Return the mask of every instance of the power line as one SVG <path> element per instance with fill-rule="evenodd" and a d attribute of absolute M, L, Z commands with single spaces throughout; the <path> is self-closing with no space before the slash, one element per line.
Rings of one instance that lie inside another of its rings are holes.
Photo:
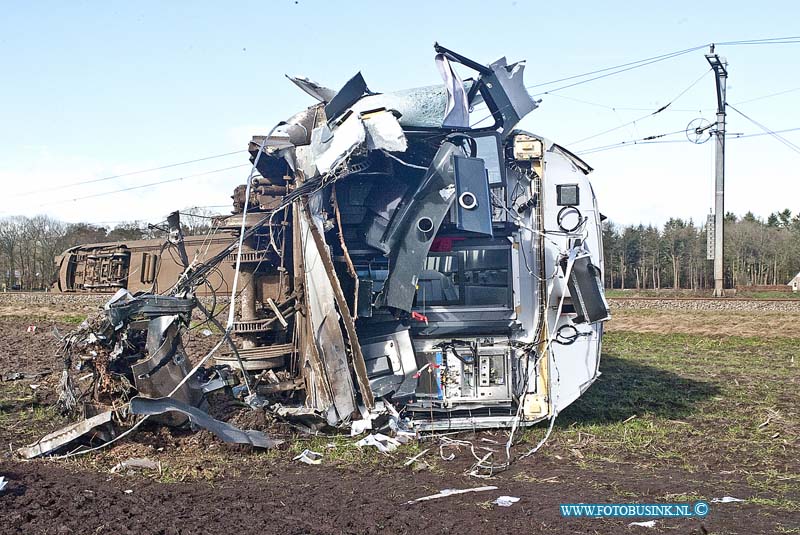
<path fill-rule="evenodd" d="M 800 147 L 791 142 L 776 132 L 746 115 L 731 104 L 726 104 L 728 106 L 740 115 L 763 130 L 766 134 L 770 135 L 795 152 L 800 154 Z"/>
<path fill-rule="evenodd" d="M 598 76 L 575 82 L 549 90 L 545 93 L 537 93 L 536 96 L 557 91 L 631 70 L 684 55 L 711 46 L 711 42 L 693 47 L 618 65 L 536 84 L 525 87 L 531 89 L 591 76 L 598 74 Z M 727 45 L 772 45 L 800 43 L 800 36 L 792 36 L 788 37 L 770 38 L 750 40 L 729 41 L 713 43 L 718 46 Z"/>
<path fill-rule="evenodd" d="M 629 140 L 602 146 L 594 147 L 577 152 L 575 154 L 582 155 L 591 154 L 597 152 L 602 152 L 626 146 L 640 145 L 645 144 L 687 142 L 684 140 L 657 140 L 655 139 L 684 132 L 686 130 L 680 130 L 674 132 L 656 135 L 634 140 Z M 786 129 L 767 132 L 741 134 L 726 134 L 728 139 L 736 139 L 754 137 L 800 131 L 800 127 Z"/>
<path fill-rule="evenodd" d="M 552 96 L 585 104 L 597 107 L 605 108 L 614 111 L 648 111 L 652 109 L 651 107 L 638 107 L 616 106 L 599 103 L 569 96 L 558 94 L 544 93 L 550 96 Z M 691 112 L 702 113 L 703 109 L 683 108 L 678 109 L 674 108 L 664 111 L 679 112 Z"/>
<path fill-rule="evenodd" d="M 768 38 L 761 39 L 745 40 L 721 42 L 714 43 L 712 44 L 729 46 L 744 45 L 758 45 L 781 44 L 787 44 L 800 43 L 800 36 L 790 36 L 786 37 Z"/>
<path fill-rule="evenodd" d="M 97 193 L 70 199 L 64 199 L 39 205 L 41 207 L 60 204 L 104 196 L 124 192 L 151 187 L 169 183 L 181 181 L 186 179 L 198 177 L 245 167 L 251 167 L 251 164 L 242 164 L 234 166 L 200 173 L 188 175 L 181 177 L 154 182 L 105 192 Z"/>
<path fill-rule="evenodd" d="M 780 130 L 776 130 L 771 132 L 765 132 L 746 134 L 728 134 L 731 139 L 747 138 L 750 137 L 755 137 L 767 135 L 778 134 L 791 132 L 800 131 L 800 127 L 792 128 Z"/>
<path fill-rule="evenodd" d="M 248 150 L 236 150 L 238 151 L 229 152 L 195 159 L 176 163 L 163 165 L 158 167 L 98 178 L 80 181 L 30 191 L 10 196 L 13 197 L 20 197 L 40 193 L 60 190 L 76 186 L 101 182 L 164 169 L 200 162 L 246 152 Z"/>
<path fill-rule="evenodd" d="M 673 103 L 684 95 L 705 77 L 711 71 L 710 69 L 706 71 L 666 104 L 662 106 L 658 109 L 652 112 L 642 116 L 629 122 L 581 139 L 569 144 L 573 145 L 595 138 L 631 125 L 646 118 L 654 116 L 664 111 Z"/>
<path fill-rule="evenodd" d="M 528 86 L 525 88 L 530 89 L 594 75 L 594 74 L 605 73 L 609 71 L 615 71 L 590 80 L 586 80 L 556 89 L 549 91 L 557 91 L 571 86 L 590 81 L 647 65 L 682 55 L 701 49 L 706 48 L 709 44 L 704 44 L 698 46 L 647 58 L 584 73 L 557 79 Z"/>
<path fill-rule="evenodd" d="M 536 94 L 532 96 L 550 95 L 567 88 L 618 74 L 690 53 L 711 46 L 711 42 L 693 47 L 667 53 L 588 72 L 526 86 L 526 89 L 532 89 L 598 74 L 597 76 L 565 85 Z M 800 42 L 800 36 L 796 37 L 788 37 L 719 42 L 715 45 L 738 45 L 761 44 L 787 44 Z M 471 128 L 490 118 L 490 114 L 471 124 Z"/>
<path fill-rule="evenodd" d="M 576 153 L 576 154 L 581 155 L 608 150 L 624 146 L 630 146 L 640 144 L 665 143 L 684 142 L 684 140 L 660 140 L 660 138 L 685 132 L 685 128 L 677 131 L 654 135 L 647 136 L 639 139 L 629 140 L 607 145 L 589 148 Z"/>
<path fill-rule="evenodd" d="M 737 105 L 753 102 L 773 97 L 781 95 L 800 90 L 800 87 L 790 89 L 786 90 L 761 96 L 742 101 L 736 102 Z"/>

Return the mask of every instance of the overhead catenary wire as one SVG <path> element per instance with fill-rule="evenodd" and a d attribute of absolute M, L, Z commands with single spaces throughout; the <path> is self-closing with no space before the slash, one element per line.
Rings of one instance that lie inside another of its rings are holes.
<path fill-rule="evenodd" d="M 140 174 L 201 162 L 247 152 L 247 150 L 239 150 L 230 152 L 169 164 L 151 168 L 92 179 L 78 181 L 29 191 L 9 196 L 12 197 L 18 197 L 36 194 L 46 192 L 56 191 L 73 187 L 113 180 Z"/>
<path fill-rule="evenodd" d="M 652 112 L 637 118 L 629 122 L 603 131 L 583 138 L 568 144 L 575 145 L 591 139 L 599 137 L 609 133 L 634 124 L 645 119 L 659 114 L 665 111 L 672 104 L 679 99 L 700 82 L 712 69 L 708 69 L 700 76 L 691 83 L 676 96 L 664 105 Z"/>
<path fill-rule="evenodd" d="M 133 186 L 110 191 L 102 192 L 71 198 L 63 199 L 47 203 L 40 204 L 39 207 L 50 206 L 110 195 L 130 191 L 158 186 L 164 184 L 177 182 L 192 178 L 223 172 L 244 167 L 250 167 L 250 164 L 241 164 L 224 168 L 198 173 L 187 175 L 180 177 Z"/>
<path fill-rule="evenodd" d="M 535 84 L 527 86 L 527 89 L 532 89 L 587 77 L 597 74 L 603 74 L 599 76 L 547 91 L 551 92 L 558 91 L 570 87 L 609 76 L 677 57 L 705 48 L 713 44 L 720 46 L 727 45 L 734 45 L 785 44 L 800 43 L 800 36 L 783 37 L 733 41 L 724 41 L 713 43 L 706 43 L 692 47 L 617 65 Z"/>
<path fill-rule="evenodd" d="M 727 106 L 746 119 L 761 129 L 767 134 L 775 138 L 785 146 L 796 153 L 800 154 L 800 147 L 785 138 L 778 133 L 745 114 L 734 106 L 728 103 Z"/>

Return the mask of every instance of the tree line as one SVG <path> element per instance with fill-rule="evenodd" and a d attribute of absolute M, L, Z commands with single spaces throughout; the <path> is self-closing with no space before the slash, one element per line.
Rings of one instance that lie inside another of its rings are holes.
<path fill-rule="evenodd" d="M 0 219 L 0 288 L 7 290 L 43 290 L 49 288 L 57 277 L 56 257 L 70 247 L 86 244 L 159 238 L 165 237 L 165 227 L 161 225 L 150 225 L 139 221 L 119 223 L 113 227 L 86 223 L 65 223 L 44 215 L 34 217 L 14 216 Z M 181 213 L 183 230 L 187 235 L 206 232 L 211 224 L 208 215 L 201 209 L 190 209 Z"/>
<path fill-rule="evenodd" d="M 639 225 L 619 226 L 610 221 L 604 221 L 603 234 L 605 261 L 605 283 L 607 288 L 634 289 L 659 289 L 666 288 L 704 290 L 713 288 L 713 261 L 707 260 L 707 240 L 705 226 L 697 224 L 690 219 L 671 218 L 661 227 Z M 725 219 L 725 287 L 736 287 L 758 285 L 784 285 L 800 271 L 800 213 L 793 215 L 789 209 L 770 214 L 765 221 L 749 212 L 742 217 L 727 212 Z"/>
<path fill-rule="evenodd" d="M 605 283 L 608 288 L 635 289 L 651 289 L 674 288 L 700 290 L 713 288 L 713 263 L 706 259 L 706 234 L 704 226 L 695 224 L 691 219 L 670 218 L 662 227 L 638 225 L 621 226 L 607 220 L 603 227 L 603 241 L 605 257 Z M 17 216 L 0 219 L 0 285 L 3 289 L 40 290 L 48 288 L 56 279 L 55 258 L 69 247 L 83 244 L 161 238 L 165 236 L 165 227 L 138 222 L 120 223 L 113 227 L 83 223 L 65 223 L 43 215 L 32 217 Z M 800 270 L 800 216 L 787 209 L 771 214 L 765 221 L 749 213 L 740 218 L 728 212 L 725 218 L 725 269 L 726 287 L 757 285 L 784 285 Z M 209 214 L 201 209 L 191 209 L 181 212 L 186 235 L 207 232 L 210 223 Z"/>

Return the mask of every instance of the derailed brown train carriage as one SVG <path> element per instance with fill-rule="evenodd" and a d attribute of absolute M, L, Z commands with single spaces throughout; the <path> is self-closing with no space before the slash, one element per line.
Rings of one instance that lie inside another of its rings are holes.
<path fill-rule="evenodd" d="M 202 238 L 78 247 L 67 252 L 61 262 L 61 291 L 110 290 L 121 287 L 181 295 L 212 291 L 233 280 L 236 247 L 230 245 L 242 227 L 245 232 L 239 270 L 241 294 L 239 313 L 229 332 L 236 339 L 241 363 L 230 354 L 216 359 L 242 369 L 244 377 L 281 417 L 317 415 L 334 427 L 367 418 L 382 401 L 404 411 L 419 429 L 452 429 L 526 425 L 554 415 L 583 392 L 596 378 L 603 324 L 609 313 L 600 282 L 602 263 L 600 216 L 587 176 L 591 168 L 564 148 L 513 127 L 537 105 L 524 89 L 521 64 L 508 65 L 504 58 L 486 67 L 437 45 L 437 59 L 445 84 L 384 94 L 370 92 L 359 72 L 337 93 L 300 77 L 291 80 L 319 101 L 250 143 L 251 160 L 260 175 L 234 192 L 234 214 L 220 221 L 221 231 L 208 244 Z M 484 102 L 494 123 L 482 128 L 470 128 L 471 109 Z M 450 62 L 475 70 L 478 77 L 461 81 Z M 186 257 L 166 255 L 183 247 Z"/>

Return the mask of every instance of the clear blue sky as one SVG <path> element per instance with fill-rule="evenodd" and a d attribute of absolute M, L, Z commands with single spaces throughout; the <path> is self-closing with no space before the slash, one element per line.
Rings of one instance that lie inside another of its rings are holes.
<path fill-rule="evenodd" d="M 431 46 L 436 41 L 486 64 L 504 55 L 511 60 L 527 59 L 526 81 L 529 85 L 711 42 L 799 35 L 800 5 L 796 1 L 772 2 L 506 2 L 336 2 L 283 0 L 267 2 L 7 2 L 0 23 L 0 177 L 5 191 L 0 199 L 0 215 L 45 213 L 67 221 L 161 220 L 170 210 L 196 205 L 226 205 L 234 186 L 244 182 L 248 169 L 241 168 L 146 189 L 78 201 L 58 201 L 248 163 L 246 153 L 85 186 L 46 192 L 50 187 L 244 149 L 251 135 L 265 132 L 274 124 L 313 102 L 284 78 L 284 74 L 302 74 L 336 89 L 359 69 L 374 92 L 439 83 Z M 641 117 L 671 100 L 708 69 L 703 50 L 540 97 L 544 101 L 520 126 L 579 151 L 651 135 L 681 130 L 696 117 L 714 118 L 713 76 L 707 75 L 664 113 L 581 143 L 577 141 Z M 712 201 L 713 142 L 698 146 L 687 142 L 618 148 L 584 156 L 595 169 L 594 182 L 603 212 L 621 223 L 661 223 L 671 215 L 704 220 Z M 760 216 L 787 207 L 800 212 L 799 155 L 769 136 L 728 141 L 727 209 L 741 214 L 750 209 Z M 800 44 L 773 46 L 723 46 L 716 50 L 730 62 L 729 102 L 734 103 L 800 87 L 797 67 Z M 738 109 L 774 130 L 800 127 L 799 90 L 743 104 Z M 759 129 L 731 111 L 728 132 L 755 133 Z M 783 134 L 800 146 L 800 131 Z"/>

